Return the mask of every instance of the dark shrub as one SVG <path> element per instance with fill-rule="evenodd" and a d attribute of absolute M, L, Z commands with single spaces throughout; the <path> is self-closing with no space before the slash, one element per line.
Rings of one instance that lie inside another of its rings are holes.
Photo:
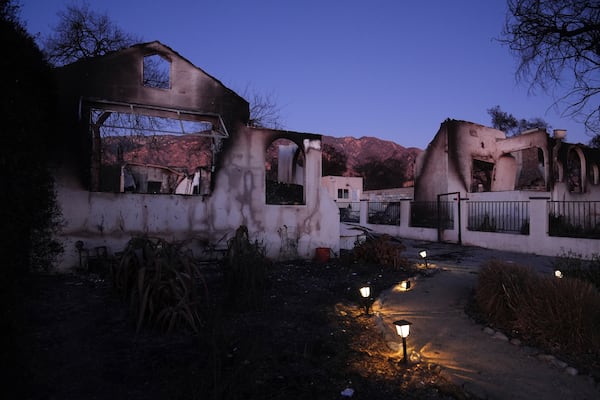
<path fill-rule="evenodd" d="M 406 247 L 399 242 L 394 241 L 390 235 L 383 235 L 378 237 L 368 237 L 364 242 L 356 243 L 353 252 L 355 261 L 374 264 L 378 264 L 399 269 L 404 268 L 408 266 L 408 262 L 405 258 L 401 257 L 401 253 Z"/>
<path fill-rule="evenodd" d="M 542 276 L 527 267 L 496 261 L 490 261 L 481 269 L 475 297 L 478 306 L 489 322 L 509 332 L 518 332 L 523 338 L 552 352 L 560 352 L 564 354 L 598 354 L 600 350 L 600 293 L 592 284 L 579 279 L 567 278 L 559 279 L 552 276 Z"/>
<path fill-rule="evenodd" d="M 512 326 L 517 318 L 520 308 L 525 302 L 526 297 L 531 296 L 531 292 L 534 288 L 536 279 L 535 273 L 531 269 L 514 264 L 510 264 L 495 260 L 491 260 L 486 263 L 479 272 L 479 278 L 475 296 L 477 304 L 488 320 L 501 327 L 508 328 Z"/>
<path fill-rule="evenodd" d="M 271 262 L 266 257 L 263 249 L 258 242 L 250 243 L 248 230 L 246 226 L 240 226 L 236 231 L 235 236 L 228 241 L 228 248 L 226 256 L 224 260 L 223 268 L 226 296 L 228 302 L 231 306 L 246 308 L 258 307 L 262 305 L 268 282 L 268 272 Z"/>

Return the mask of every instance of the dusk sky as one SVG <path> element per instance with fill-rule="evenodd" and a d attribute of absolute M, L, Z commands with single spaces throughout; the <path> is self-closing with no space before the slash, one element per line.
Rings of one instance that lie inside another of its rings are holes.
<path fill-rule="evenodd" d="M 506 12 L 506 0 L 435 0 L 413 1 L 391 0 L 169 0 L 89 0 L 90 7 L 97 12 L 106 13 L 122 29 L 147 41 L 159 40 L 239 94 L 246 90 L 271 95 L 279 106 L 285 129 L 334 136 L 371 136 L 393 141 L 403 146 L 425 148 L 446 118 L 462 119 L 490 126 L 487 110 L 496 105 L 518 118 L 542 117 L 554 128 L 567 129 L 567 141 L 586 143 L 590 140 L 582 124 L 560 115 L 560 111 L 553 108 L 553 96 L 540 92 L 529 94 L 527 83 L 518 83 L 515 78 L 516 61 L 507 48 L 494 40 L 500 36 Z M 70 0 L 20 0 L 22 19 L 31 35 L 47 35 L 58 22 L 57 12 L 67 5 L 80 2 Z"/>

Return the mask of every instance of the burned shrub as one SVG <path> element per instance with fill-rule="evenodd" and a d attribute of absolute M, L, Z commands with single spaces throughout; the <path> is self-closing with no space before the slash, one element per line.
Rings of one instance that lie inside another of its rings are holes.
<path fill-rule="evenodd" d="M 223 272 L 225 287 L 225 294 L 228 304 L 235 307 L 259 307 L 263 301 L 268 282 L 268 270 L 271 264 L 270 260 L 265 256 L 264 249 L 256 240 L 254 243 L 250 242 L 248 230 L 246 226 L 240 226 L 236 231 L 235 236 L 228 241 L 228 247 L 226 256 L 223 265 Z"/>
<path fill-rule="evenodd" d="M 400 242 L 395 240 L 389 235 L 376 236 L 368 236 L 366 240 L 356 244 L 353 250 L 354 260 L 359 262 L 379 264 L 397 269 L 408 268 L 408 261 L 400 255 L 405 248 Z"/>

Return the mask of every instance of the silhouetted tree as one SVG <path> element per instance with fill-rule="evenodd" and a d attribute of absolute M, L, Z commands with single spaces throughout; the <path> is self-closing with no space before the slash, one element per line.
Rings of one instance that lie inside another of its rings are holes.
<path fill-rule="evenodd" d="M 327 144 L 322 144 L 322 176 L 343 176 L 347 169 L 347 155 L 337 150 L 334 146 Z"/>
<path fill-rule="evenodd" d="M 487 110 L 487 112 L 491 118 L 491 126 L 496 129 L 500 130 L 504 132 L 510 136 L 514 134 L 518 126 L 518 121 L 513 115 L 501 110 L 498 105 Z"/>
<path fill-rule="evenodd" d="M 58 13 L 59 21 L 52 33 L 43 40 L 45 53 L 49 62 L 58 67 L 79 60 L 98 56 L 130 46 L 141 41 L 138 37 L 125 32 L 112 21 L 106 13 L 99 13 L 91 10 L 89 4 L 85 3 L 79 5 L 67 5 L 65 10 Z"/>
<path fill-rule="evenodd" d="M 28 364 L 34 364 L 23 358 L 25 348 L 21 342 L 25 326 L 22 321 L 26 319 L 22 306 L 23 289 L 21 284 L 26 282 L 27 272 L 34 267 L 47 267 L 53 255 L 60 249 L 52 240 L 51 234 L 57 214 L 54 199 L 53 182 L 47 168 L 47 160 L 56 136 L 53 106 L 56 102 L 50 71 L 33 39 L 25 30 L 18 17 L 19 6 L 11 0 L 0 0 L 0 41 L 4 54 L 0 59 L 0 113 L 2 120 L 0 151 L 0 170 L 2 174 L 2 189 L 0 193 L 0 330 L 2 334 L 3 349 L 0 353 L 0 369 L 5 382 L 3 392 L 14 398 L 27 398 L 27 377 L 33 376 Z"/>
<path fill-rule="evenodd" d="M 53 245 L 50 232 L 56 217 L 53 182 L 47 167 L 50 152 L 58 140 L 57 135 L 54 105 L 56 104 L 55 91 L 50 68 L 45 62 L 42 54 L 32 38 L 24 29 L 18 18 L 18 7 L 11 0 L 0 0 L 0 42 L 6 54 L 0 61 L 1 97 L 2 117 L 2 143 L 0 147 L 0 169 L 4 175 L 0 212 L 2 244 L 2 271 L 26 271 L 36 259 L 41 264 L 46 264 L 54 251 L 47 246 Z"/>
<path fill-rule="evenodd" d="M 274 95 L 271 93 L 263 93 L 252 89 L 248 86 L 246 86 L 241 95 L 241 96 L 247 100 L 250 106 L 250 119 L 248 125 L 259 128 L 281 129 L 284 127 L 281 116 L 281 109 L 278 105 Z"/>
<path fill-rule="evenodd" d="M 554 88 L 561 90 L 571 80 L 572 84 L 557 102 L 566 104 L 565 112 L 569 115 L 583 118 L 586 128 L 595 134 L 600 134 L 600 110 L 597 99 L 600 92 L 600 24 L 600 3 L 596 0 L 508 0 L 508 11 L 501 41 L 509 47 L 512 52 L 519 60 L 517 77 L 529 81 L 532 89 L 537 87 L 547 91 Z"/>
<path fill-rule="evenodd" d="M 500 106 L 497 105 L 487 110 L 487 112 L 491 118 L 491 126 L 506 133 L 507 136 L 513 136 L 530 129 L 542 129 L 547 131 L 551 129 L 551 126 L 544 120 L 542 118 L 536 117 L 528 119 L 518 119 L 511 114 L 501 110 Z"/>

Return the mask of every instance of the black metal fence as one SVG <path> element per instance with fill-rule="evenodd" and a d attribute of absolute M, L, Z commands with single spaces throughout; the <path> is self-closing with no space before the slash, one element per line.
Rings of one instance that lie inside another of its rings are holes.
<path fill-rule="evenodd" d="M 454 229 L 453 210 L 453 202 L 451 201 L 438 202 L 434 201 L 422 201 L 418 202 L 411 202 L 411 213 L 410 226 L 415 227 L 450 229 Z"/>
<path fill-rule="evenodd" d="M 371 224 L 392 225 L 400 225 L 401 217 L 401 202 L 370 202 L 367 203 L 367 222 Z"/>
<path fill-rule="evenodd" d="M 549 229 L 549 236 L 577 237 L 600 239 L 600 201 L 548 201 Z"/>
<path fill-rule="evenodd" d="M 530 218 L 529 201 L 466 201 L 467 230 L 472 231 L 530 235 Z M 581 238 L 600 239 L 600 201 L 547 201 L 547 213 L 549 220 L 549 236 L 555 236 Z M 410 202 L 410 227 L 416 227 L 450 229 L 454 229 L 453 210 L 454 201 L 440 202 L 433 201 L 429 202 Z M 367 202 L 367 222 L 371 224 L 392 225 L 400 225 L 401 217 L 401 202 L 397 201 L 389 202 Z M 359 213 L 359 202 L 343 211 L 340 208 L 340 214 L 343 221 L 358 222 L 360 218 Z"/>
<path fill-rule="evenodd" d="M 527 235 L 529 234 L 529 201 L 467 201 L 468 223 L 467 230 L 476 231 L 506 233 L 517 233 Z"/>
<path fill-rule="evenodd" d="M 360 222 L 360 202 L 353 202 L 349 203 L 345 203 L 343 207 L 339 207 L 340 213 L 340 222 L 345 222 L 356 223 Z"/>

